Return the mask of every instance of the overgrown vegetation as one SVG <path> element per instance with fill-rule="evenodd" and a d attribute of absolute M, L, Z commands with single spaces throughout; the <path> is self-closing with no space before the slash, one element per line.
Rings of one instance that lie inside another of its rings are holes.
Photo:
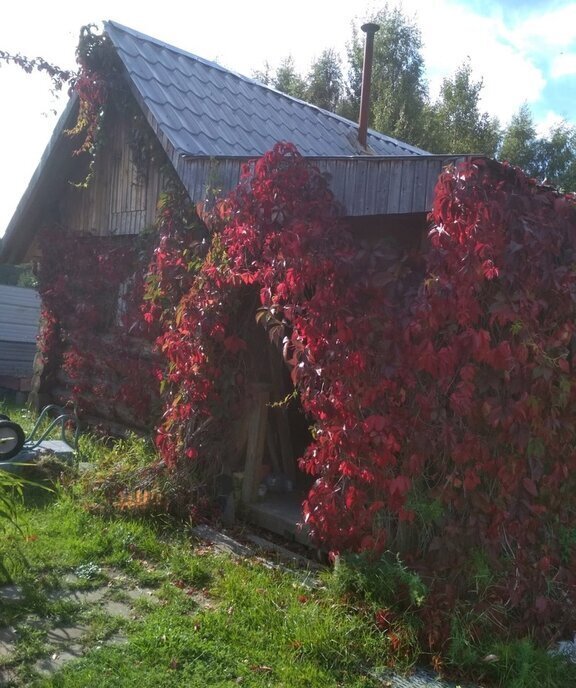
<path fill-rule="evenodd" d="M 22 499 L 22 481 L 18 477 L 9 472 L 0 469 L 0 535 L 5 538 L 9 532 L 15 531 L 18 527 L 17 521 L 18 507 Z M 0 576 L 5 578 L 8 574 L 7 563 L 4 558 L 10 554 L 10 552 L 0 553 Z"/>
<path fill-rule="evenodd" d="M 83 455 L 95 464 L 80 482 L 68 481 L 47 496 L 31 490 L 17 510 L 21 528 L 0 540 L 0 555 L 20 553 L 8 558 L 6 572 L 23 593 L 16 600 L 0 600 L 1 621 L 17 629 L 16 654 L 0 658 L 0 668 L 13 670 L 15 685 L 77 687 L 98 683 L 103 686 L 183 686 L 229 685 L 266 686 L 381 686 L 385 669 L 408 670 L 417 662 L 432 661 L 421 649 L 421 623 L 416 615 L 428 593 L 419 576 L 407 569 L 397 557 L 386 554 L 379 560 L 355 556 L 340 559 L 333 570 L 318 573 L 269 567 L 253 557 L 237 558 L 222 554 L 194 540 L 187 526 L 159 515 L 144 518 L 137 506 L 112 509 L 105 495 L 89 489 L 98 475 L 124 473 L 148 455 L 149 449 L 137 438 L 113 443 L 86 436 L 82 438 Z M 576 679 L 576 668 L 535 648 L 529 640 L 504 642 L 475 636 L 478 619 L 454 614 L 448 653 L 442 666 L 449 675 L 479 680 L 485 685 L 520 688 L 568 688 Z M 63 667 L 53 678 L 43 678 L 34 672 L 35 661 L 46 654 L 47 629 L 52 626 L 80 624 L 85 629 L 83 657 Z M 138 600 L 131 618 L 121 619 L 81 597 L 103 588 L 118 602 L 127 601 L 134 585 L 148 589 L 148 598 Z M 106 643 L 119 635 L 127 638 L 124 644 Z M 17 418 L 26 424 L 31 418 L 25 413 Z"/>
<path fill-rule="evenodd" d="M 153 352 L 139 309 L 143 287 L 143 276 L 148 254 L 138 243 L 122 237 L 107 238 L 86 236 L 53 227 L 42 234 L 40 241 L 43 254 L 38 277 L 38 290 L 42 298 L 42 325 L 39 340 L 39 350 L 43 358 L 43 384 L 47 390 L 63 382 L 72 388 L 73 400 L 78 413 L 109 419 L 139 430 L 148 427 L 158 401 L 158 385 L 153 374 Z M 126 294 L 119 306 L 122 295 L 121 288 Z M 145 256 L 142 262 L 141 247 Z M 57 399 L 64 404 L 67 399 Z"/>
<path fill-rule="evenodd" d="M 421 575 L 429 591 L 418 614 L 429 651 L 441 656 L 447 651 L 454 613 L 478 617 L 478 637 L 538 636 L 542 642 L 572 633 L 576 605 L 575 542 L 565 535 L 574 529 L 573 492 L 575 427 L 572 413 L 573 259 L 574 202 L 568 197 L 537 186 L 516 170 L 483 160 L 471 161 L 445 173 L 437 186 L 430 247 L 425 257 L 401 254 L 386 243 L 360 247 L 335 218 L 331 197 L 322 178 L 288 145 L 279 145 L 249 170 L 237 192 L 219 206 L 212 246 L 202 265 L 182 263 L 180 246 L 155 254 L 166 276 L 183 270 L 191 288 L 165 312 L 152 297 L 150 315 L 170 324 L 158 342 L 168 362 L 165 374 L 166 410 L 157 445 L 168 464 L 206 477 L 206 467 L 222 467 L 230 435 L 224 428 L 246 394 L 244 370 L 250 370 L 250 340 L 238 323 L 246 323 L 241 295 L 248 287 L 259 289 L 258 318 L 275 342 L 280 341 L 304 410 L 315 423 L 313 439 L 299 465 L 316 479 L 303 506 L 308 526 L 318 539 L 333 550 L 379 553 L 388 547 L 401 551 L 411 569 Z"/>
<path fill-rule="evenodd" d="M 167 509 L 167 493 L 177 512 L 189 514 L 207 506 L 213 478 L 223 471 L 233 450 L 230 421 L 240 418 L 259 362 L 251 359 L 256 333 L 255 316 L 282 351 L 304 410 L 314 423 L 313 438 L 299 465 L 316 479 L 303 505 L 310 533 L 331 550 L 379 553 L 388 548 L 400 552 L 409 569 L 421 576 L 428 592 L 418 613 L 426 649 L 439 657 L 447 654 L 454 613 L 482 618 L 476 637 L 537 636 L 541 643 L 573 633 L 576 597 L 573 486 L 575 460 L 572 381 L 574 321 L 572 301 L 575 207 L 571 198 L 537 186 L 518 171 L 483 160 L 470 161 L 442 175 L 436 191 L 430 247 L 425 256 L 403 253 L 386 242 L 361 246 L 337 220 L 335 206 L 325 181 L 289 144 L 281 144 L 248 169 L 238 190 L 204 217 L 209 230 L 181 193 L 165 197 L 161 209 L 158 243 L 146 282 L 146 322 L 155 332 L 164 364 L 159 370 L 165 411 L 156 439 L 164 466 L 136 468 L 126 485 L 142 484 L 139 496 L 125 492 L 121 480 L 102 479 L 101 490 L 113 504 L 140 502 L 142 509 Z M 61 291 L 70 335 L 90 337 L 108 315 L 105 287 L 94 289 L 84 259 L 77 289 Z M 91 256 L 92 268 L 104 265 L 93 284 L 106 286 L 114 252 Z M 126 359 L 113 358 L 121 381 L 126 372 Z M 65 299 L 85 295 L 70 309 Z M 108 340 L 93 338 L 92 347 Z M 87 386 L 88 376 L 76 378 Z"/>
<path fill-rule="evenodd" d="M 378 685 L 368 674 L 377 665 L 381 665 L 386 642 L 370 619 L 329 594 L 310 574 L 304 586 L 298 573 L 267 568 L 253 559 L 236 560 L 192 541 L 189 533 L 163 518 L 142 520 L 135 509 L 107 518 L 85 510 L 82 496 L 72 497 L 71 486 L 60 490 L 52 502 L 36 507 L 33 498 L 19 514 L 23 530 L 0 543 L 2 553 L 16 546 L 23 555 L 8 566 L 12 581 L 22 586 L 24 597 L 20 602 L 0 602 L 2 621 L 19 629 L 17 660 L 2 658 L 17 670 L 21 685 L 86 686 L 98 675 L 100 684 L 113 686 L 146 685 L 233 685 L 240 680 L 250 686 L 281 684 L 293 686 Z M 127 645 L 89 648 L 85 658 L 61 671 L 54 679 L 43 680 L 34 675 L 33 661 L 45 652 L 45 632 L 37 621 L 34 634 L 29 619 L 50 617 L 53 623 L 80 623 L 89 626 L 88 648 L 121 631 L 129 639 Z M 114 582 L 110 576 L 124 574 L 124 590 L 135 584 L 151 587 L 158 601 L 141 604 L 135 619 L 122 622 L 97 614 L 85 605 L 59 602 L 63 579 L 72 579 L 72 589 L 89 590 Z M 102 459 L 111 451 L 116 456 L 105 460 L 114 463 L 122 452 L 85 438 L 83 448 L 99 446 Z M 138 441 L 121 444 L 128 453 L 126 464 L 141 451 Z M 88 494 L 88 505 L 93 506 L 93 494 Z"/>

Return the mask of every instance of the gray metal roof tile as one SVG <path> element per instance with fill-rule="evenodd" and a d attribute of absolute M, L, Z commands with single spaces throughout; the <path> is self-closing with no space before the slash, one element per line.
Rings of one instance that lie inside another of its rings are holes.
<path fill-rule="evenodd" d="M 125 37 L 122 43 L 122 51 L 126 52 L 132 56 L 135 57 L 139 56 L 142 52 L 142 48 L 139 44 L 140 42 L 136 36 L 133 32 L 126 31 Z"/>
<path fill-rule="evenodd" d="M 194 99 L 188 97 L 177 88 L 171 86 L 164 89 L 164 95 L 166 102 L 170 103 L 175 108 L 183 111 L 196 112 L 199 110 L 193 107 L 194 105 Z"/>
<path fill-rule="evenodd" d="M 161 85 L 154 81 L 150 81 L 136 74 L 132 74 L 132 80 L 139 90 L 145 89 L 147 93 L 147 102 L 153 101 L 155 104 L 163 105 L 169 102 L 167 95 L 167 91 Z"/>
<path fill-rule="evenodd" d="M 240 157 L 260 155 L 277 141 L 284 140 L 293 142 L 304 155 L 315 157 L 366 156 L 367 152 L 361 149 L 357 141 L 357 124 L 299 100 L 290 97 L 208 61 L 112 22 L 106 22 L 105 29 L 132 80 L 141 104 L 158 124 L 160 131 L 177 151 L 194 156 Z M 428 155 L 424 151 L 370 130 L 368 136 L 371 156 Z"/>
<path fill-rule="evenodd" d="M 152 83 L 156 82 L 157 78 L 155 71 L 156 65 L 152 65 L 150 62 L 140 57 L 135 57 L 130 63 L 130 71 L 131 75 L 137 75 L 146 80 Z"/>

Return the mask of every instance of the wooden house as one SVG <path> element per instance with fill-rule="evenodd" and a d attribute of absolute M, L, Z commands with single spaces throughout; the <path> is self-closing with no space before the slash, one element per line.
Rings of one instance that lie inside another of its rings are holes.
<path fill-rule="evenodd" d="M 425 228 L 436 179 L 449 158 L 432 154 L 369 129 L 365 147 L 358 142 L 358 124 L 291 97 L 189 53 L 110 21 L 105 23 L 104 34 L 117 58 L 120 88 L 111 96 L 130 100 L 129 108 L 119 108 L 108 124 L 89 187 L 78 188 L 68 183 L 70 179 L 82 180 L 86 172 L 78 158 L 72 155 L 77 142 L 65 133 L 75 125 L 79 99 L 73 95 L 57 125 L 54 134 L 6 232 L 1 258 L 8 262 L 23 262 L 37 253 L 35 238 L 42 225 L 54 223 L 71 231 L 124 238 L 136 235 L 154 224 L 157 201 L 164 184 L 166 164 L 175 173 L 194 202 L 203 201 L 209 188 L 223 194 L 237 185 L 243 164 L 272 148 L 279 141 L 290 141 L 330 179 L 330 186 L 353 231 L 369 237 L 392 233 L 403 244 L 417 244 Z M 266 391 L 252 421 L 254 427 L 248 449 L 247 474 L 243 489 L 244 502 L 253 502 L 258 486 L 256 477 L 266 449 Z M 133 126 L 136 120 L 145 122 L 145 129 Z M 147 140 L 138 139 L 144 131 Z"/>

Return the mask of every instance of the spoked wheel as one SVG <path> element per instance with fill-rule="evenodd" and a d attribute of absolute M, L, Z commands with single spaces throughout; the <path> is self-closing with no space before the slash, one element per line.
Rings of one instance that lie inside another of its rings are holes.
<path fill-rule="evenodd" d="M 21 450 L 25 442 L 25 437 L 24 432 L 18 424 L 8 420 L 0 420 L 0 460 L 9 460 L 18 454 Z"/>

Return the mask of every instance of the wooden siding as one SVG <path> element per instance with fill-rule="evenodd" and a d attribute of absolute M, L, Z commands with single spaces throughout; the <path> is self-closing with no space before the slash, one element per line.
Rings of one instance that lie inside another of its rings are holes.
<path fill-rule="evenodd" d="M 106 137 L 106 142 L 95 164 L 94 176 L 86 188 L 77 188 L 69 184 L 60 201 L 60 220 L 63 226 L 70 230 L 101 236 L 110 235 L 132 235 L 137 234 L 154 223 L 158 198 L 165 182 L 160 171 L 160 165 L 164 160 L 148 164 L 146 171 L 139 170 L 133 161 L 129 143 L 131 134 L 129 123 L 124 118 L 110 124 Z"/>
<path fill-rule="evenodd" d="M 444 166 L 457 160 L 456 156 L 412 156 L 403 158 L 342 158 L 309 160 L 328 178 L 331 190 L 342 205 L 347 216 L 391 215 L 428 212 L 431 208 L 435 184 Z M 242 165 L 247 161 L 238 159 L 181 158 L 178 164 L 178 172 L 193 201 L 204 200 L 208 189 L 224 194 L 238 183 Z"/>
<path fill-rule="evenodd" d="M 0 285 L 0 376 L 24 378 L 31 378 L 33 363 L 36 350 L 36 342 L 40 313 L 40 299 L 36 291 L 24 288 Z"/>

